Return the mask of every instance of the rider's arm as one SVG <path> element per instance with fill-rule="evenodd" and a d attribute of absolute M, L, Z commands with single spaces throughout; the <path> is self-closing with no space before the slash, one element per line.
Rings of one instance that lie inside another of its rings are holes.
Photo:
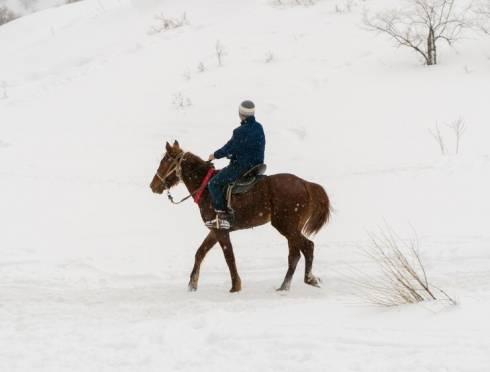
<path fill-rule="evenodd" d="M 235 136 L 236 138 L 235 131 L 234 132 L 232 138 L 221 148 L 214 152 L 214 154 L 213 154 L 216 159 L 220 159 L 224 157 L 231 158 L 235 152 L 236 141 Z"/>

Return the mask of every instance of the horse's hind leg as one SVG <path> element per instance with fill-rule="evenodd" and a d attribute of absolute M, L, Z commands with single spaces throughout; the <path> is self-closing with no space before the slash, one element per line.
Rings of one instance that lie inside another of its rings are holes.
<path fill-rule="evenodd" d="M 296 237 L 288 237 L 289 254 L 288 259 L 288 269 L 282 284 L 278 290 L 281 291 L 288 290 L 290 289 L 291 281 L 293 277 L 297 264 L 300 258 L 300 240 Z"/>
<path fill-rule="evenodd" d="M 297 223 L 292 223 L 279 218 L 274 218 L 275 216 L 273 213 L 273 217 L 271 223 L 276 230 L 288 240 L 289 255 L 288 256 L 288 269 L 284 279 L 281 285 L 277 290 L 282 291 L 289 290 L 291 283 L 296 267 L 301 256 L 300 252 L 301 246 L 301 240 L 302 236 L 300 231 L 298 231 L 296 227 Z"/>
<path fill-rule="evenodd" d="M 210 231 L 206 238 L 204 240 L 201 245 L 196 252 L 195 257 L 195 261 L 193 269 L 190 276 L 189 286 L 188 284 L 189 291 L 196 291 L 197 289 L 199 278 L 200 268 L 201 264 L 209 250 L 216 244 L 217 240 L 213 231 Z"/>
<path fill-rule="evenodd" d="M 301 247 L 301 251 L 305 258 L 305 274 L 304 281 L 305 283 L 313 286 L 320 287 L 321 282 L 319 278 L 315 277 L 312 272 L 312 268 L 314 256 L 314 243 L 310 240 L 303 236 L 303 243 Z"/>
<path fill-rule="evenodd" d="M 230 292 L 237 292 L 241 290 L 241 280 L 237 270 L 233 249 L 230 238 L 228 232 L 216 231 L 218 241 L 223 251 L 224 256 L 230 272 L 232 284 L 232 289 L 231 287 Z"/>

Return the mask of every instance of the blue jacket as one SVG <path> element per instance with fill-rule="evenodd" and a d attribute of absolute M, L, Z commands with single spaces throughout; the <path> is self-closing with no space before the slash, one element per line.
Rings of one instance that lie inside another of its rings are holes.
<path fill-rule="evenodd" d="M 262 125 L 256 121 L 254 116 L 250 116 L 241 122 L 241 124 L 238 128 L 234 129 L 232 138 L 221 148 L 214 153 L 214 158 L 219 159 L 225 157 L 231 159 L 231 165 L 235 165 L 244 169 L 248 169 L 256 165 L 264 162 L 265 141 L 265 137 Z"/>

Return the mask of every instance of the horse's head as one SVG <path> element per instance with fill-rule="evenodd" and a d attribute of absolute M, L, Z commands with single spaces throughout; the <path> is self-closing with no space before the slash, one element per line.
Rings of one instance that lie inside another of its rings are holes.
<path fill-rule="evenodd" d="M 166 190 L 176 185 L 180 182 L 179 171 L 180 173 L 180 163 L 185 152 L 180 147 L 178 142 L 174 141 L 172 147 L 167 141 L 165 149 L 165 153 L 160 163 L 155 175 L 152 180 L 150 186 L 151 189 L 154 193 L 161 194 Z"/>

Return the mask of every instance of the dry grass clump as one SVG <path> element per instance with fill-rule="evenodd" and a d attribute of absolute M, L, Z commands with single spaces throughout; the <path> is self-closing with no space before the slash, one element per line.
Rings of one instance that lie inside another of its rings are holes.
<path fill-rule="evenodd" d="M 448 301 L 452 304 L 457 304 L 446 292 L 430 283 L 418 249 L 418 239 L 403 240 L 394 234 L 392 230 L 388 229 L 377 234 L 370 234 L 371 244 L 366 248 L 362 249 L 363 254 L 378 268 L 378 275 L 368 275 L 362 272 L 358 272 L 358 277 L 355 281 L 362 294 L 371 303 L 383 306 L 396 306 L 404 304 L 411 304 L 426 301 L 443 300 Z"/>
<path fill-rule="evenodd" d="M 180 18 L 167 17 L 165 14 L 161 13 L 154 16 L 154 17 L 157 22 L 154 26 L 153 24 L 148 31 L 148 34 L 151 35 L 157 34 L 166 31 L 182 27 L 189 24 L 187 17 L 185 12 Z"/>

